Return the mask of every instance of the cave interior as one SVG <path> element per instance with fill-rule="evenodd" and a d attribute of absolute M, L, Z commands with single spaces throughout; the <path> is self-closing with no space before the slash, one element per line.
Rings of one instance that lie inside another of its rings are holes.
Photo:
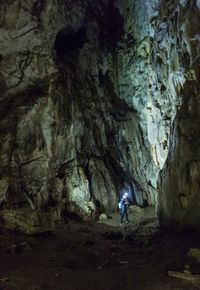
<path fill-rule="evenodd" d="M 0 2 L 0 211 L 0 266 L 0 289 L 8 290 L 17 289 L 31 290 L 50 289 L 82 290 L 143 289 L 200 289 L 200 193 L 200 140 L 200 85 L 198 81 L 200 74 L 200 0 L 170 0 L 93 0 L 65 0 L 49 1 L 34 0 L 26 1 L 10 0 Z M 119 203 L 127 192 L 128 204 L 119 209 Z M 123 211 L 126 215 L 121 219 Z"/>

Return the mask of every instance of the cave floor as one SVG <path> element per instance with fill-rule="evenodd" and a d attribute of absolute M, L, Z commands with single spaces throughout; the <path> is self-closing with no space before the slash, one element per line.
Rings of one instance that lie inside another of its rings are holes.
<path fill-rule="evenodd" d="M 140 209 L 134 206 L 129 212 L 130 223 L 119 226 L 119 213 L 112 215 L 107 220 L 91 224 L 71 222 L 65 225 L 58 225 L 55 231 L 35 236 L 29 236 L 20 234 L 6 233 L 0 235 L 0 289 L 7 290 L 17 289 L 26 290 L 52 289 L 65 290 L 141 290 L 145 289 L 160 290 L 200 289 L 199 275 L 200 271 L 200 251 L 196 250 L 197 257 L 188 255 L 192 248 L 197 249 L 200 245 L 198 236 L 168 235 L 159 232 L 156 216 L 152 208 Z M 173 271 L 183 278 L 171 278 L 168 271 Z"/>

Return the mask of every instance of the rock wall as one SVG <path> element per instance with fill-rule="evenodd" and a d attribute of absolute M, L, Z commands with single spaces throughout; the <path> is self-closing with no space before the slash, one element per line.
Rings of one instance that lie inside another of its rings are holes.
<path fill-rule="evenodd" d="M 140 205 L 157 205 L 157 181 L 159 176 L 159 214 L 162 225 L 177 228 L 189 225 L 194 226 L 198 225 L 198 192 L 199 186 L 198 127 L 199 30 L 199 1 L 125 0 L 77 1 L 67 0 L 48 1 L 32 0 L 26 1 L 10 0 L 0 2 L 0 190 L 0 214 L 7 227 L 30 233 L 52 228 L 56 222 L 69 217 L 78 218 L 86 221 L 97 218 L 100 213 L 109 214 L 117 210 L 117 200 L 124 190 L 128 191 L 132 201 Z"/>
<path fill-rule="evenodd" d="M 147 134 L 146 108 L 147 104 L 148 65 L 151 48 L 151 41 L 148 20 L 151 14 L 156 13 L 153 8 L 154 2 L 133 1 L 44 1 L 36 0 L 22 1 L 0 1 L 1 8 L 0 49 L 1 53 L 0 62 L 0 128 L 1 132 L 0 163 L 0 197 L 1 215 L 8 228 L 16 228 L 26 232 L 32 232 L 52 227 L 55 222 L 61 220 L 63 216 L 76 216 L 86 221 L 96 217 L 101 212 L 111 213 L 117 210 L 117 201 L 123 190 L 128 190 L 131 200 L 141 205 L 155 204 L 156 196 L 156 177 L 160 168 L 153 162 Z M 26 218 L 28 225 L 23 219 L 29 215 L 33 218 Z M 140 8 L 141 15 L 137 15 Z"/>
<path fill-rule="evenodd" d="M 199 187 L 199 101 L 199 93 L 200 89 L 198 80 L 200 71 L 200 36 L 199 32 L 200 24 L 200 1 L 162 1 L 161 6 L 160 14 L 155 23 L 157 29 L 156 36 L 157 42 L 154 48 L 154 55 L 157 59 L 156 70 L 159 74 L 161 79 L 161 87 L 165 88 L 163 95 L 165 99 L 167 94 L 171 99 L 171 103 L 173 104 L 172 117 L 168 122 L 170 124 L 169 155 L 160 176 L 159 195 L 159 214 L 161 225 L 172 230 L 180 231 L 186 229 L 193 229 L 198 227 L 200 218 L 199 209 L 200 202 Z"/>

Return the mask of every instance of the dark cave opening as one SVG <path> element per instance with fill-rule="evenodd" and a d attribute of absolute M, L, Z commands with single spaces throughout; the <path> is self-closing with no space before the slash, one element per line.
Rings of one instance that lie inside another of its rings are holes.
<path fill-rule="evenodd" d="M 81 49 L 86 38 L 86 29 L 83 27 L 76 31 L 70 26 L 65 28 L 59 32 L 58 33 L 56 37 L 54 49 L 56 50 L 56 53 L 59 58 L 63 60 L 64 57 L 71 54 L 72 52 L 76 52 L 80 49 Z"/>

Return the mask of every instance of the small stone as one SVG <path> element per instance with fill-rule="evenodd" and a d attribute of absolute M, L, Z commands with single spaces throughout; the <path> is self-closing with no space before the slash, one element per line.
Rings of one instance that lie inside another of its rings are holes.
<path fill-rule="evenodd" d="M 8 277 L 2 277 L 4 278 L 0 278 L 0 282 L 4 282 L 2 283 L 7 282 L 10 280 Z"/>
<path fill-rule="evenodd" d="M 32 249 L 28 243 L 24 241 L 20 243 L 20 245 L 23 249 L 30 250 Z"/>
<path fill-rule="evenodd" d="M 99 219 L 100 221 L 105 220 L 107 220 L 107 215 L 105 214 L 101 214 L 99 217 Z"/>
<path fill-rule="evenodd" d="M 123 264 L 128 264 L 130 262 L 128 261 L 121 261 L 118 263 Z"/>

